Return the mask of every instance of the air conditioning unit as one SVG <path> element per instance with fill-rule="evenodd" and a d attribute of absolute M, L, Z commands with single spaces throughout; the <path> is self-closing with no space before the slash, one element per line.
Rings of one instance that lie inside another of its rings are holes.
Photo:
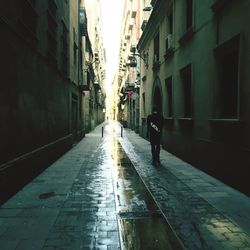
<path fill-rule="evenodd" d="M 168 50 L 173 48 L 173 38 L 172 34 L 168 34 L 166 40 L 166 49 Z"/>

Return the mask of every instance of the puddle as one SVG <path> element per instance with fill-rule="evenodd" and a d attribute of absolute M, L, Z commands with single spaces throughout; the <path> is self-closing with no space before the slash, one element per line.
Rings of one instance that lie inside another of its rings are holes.
<path fill-rule="evenodd" d="M 183 249 L 175 234 L 159 210 L 151 195 L 140 178 L 132 163 L 126 154 L 119 142 L 114 137 L 112 148 L 113 148 L 112 155 L 112 159 L 114 160 L 113 177 L 116 200 L 116 204 L 118 216 L 118 220 L 121 244 L 122 249 L 141 249 L 145 250 L 149 249 L 151 250 L 155 249 L 160 250 L 172 249 L 174 250 Z"/>
<path fill-rule="evenodd" d="M 139 250 L 137 249 L 150 250 L 175 250 L 182 249 L 171 231 L 162 216 L 156 216 L 151 218 L 129 219 L 120 219 L 119 222 L 120 232 L 122 245 L 122 249 L 128 249 L 133 250 L 131 249 Z"/>

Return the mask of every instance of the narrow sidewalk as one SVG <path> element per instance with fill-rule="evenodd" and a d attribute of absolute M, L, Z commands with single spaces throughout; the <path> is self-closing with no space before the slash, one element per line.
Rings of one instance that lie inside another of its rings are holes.
<path fill-rule="evenodd" d="M 32 181 L 0 207 L 0 250 L 42 250 L 62 249 L 66 250 L 87 249 L 120 249 L 119 235 L 116 214 L 116 206 L 111 171 L 113 166 L 111 157 L 106 150 L 106 141 L 101 136 L 101 126 L 98 126 L 95 130 L 90 133 L 64 155 L 51 165 L 41 174 Z"/>
<path fill-rule="evenodd" d="M 161 160 L 162 166 L 158 167 L 151 166 L 151 160 L 150 143 L 129 129 L 124 129 L 123 138 L 118 139 L 136 168 L 141 177 L 153 196 L 164 215 L 184 244 L 187 249 L 216 249 L 220 250 L 241 249 L 250 249 L 250 198 L 217 180 L 164 150 L 161 150 Z"/>

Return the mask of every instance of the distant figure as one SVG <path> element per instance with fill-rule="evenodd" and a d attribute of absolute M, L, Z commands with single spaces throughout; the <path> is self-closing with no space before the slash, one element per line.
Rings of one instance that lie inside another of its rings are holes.
<path fill-rule="evenodd" d="M 151 145 L 152 160 L 152 164 L 158 166 L 160 165 L 160 142 L 163 125 L 164 119 L 162 115 L 159 112 L 158 108 L 155 105 L 153 108 L 153 113 L 148 116 L 147 119 L 147 134 L 149 137 L 149 138 Z"/>

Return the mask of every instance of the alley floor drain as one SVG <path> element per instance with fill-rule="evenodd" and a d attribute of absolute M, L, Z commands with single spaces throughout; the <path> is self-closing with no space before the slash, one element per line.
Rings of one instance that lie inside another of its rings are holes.
<path fill-rule="evenodd" d="M 118 216 L 119 216 L 120 219 L 142 219 L 146 218 L 161 217 L 161 215 L 160 211 L 135 211 L 131 212 L 119 212 Z"/>

